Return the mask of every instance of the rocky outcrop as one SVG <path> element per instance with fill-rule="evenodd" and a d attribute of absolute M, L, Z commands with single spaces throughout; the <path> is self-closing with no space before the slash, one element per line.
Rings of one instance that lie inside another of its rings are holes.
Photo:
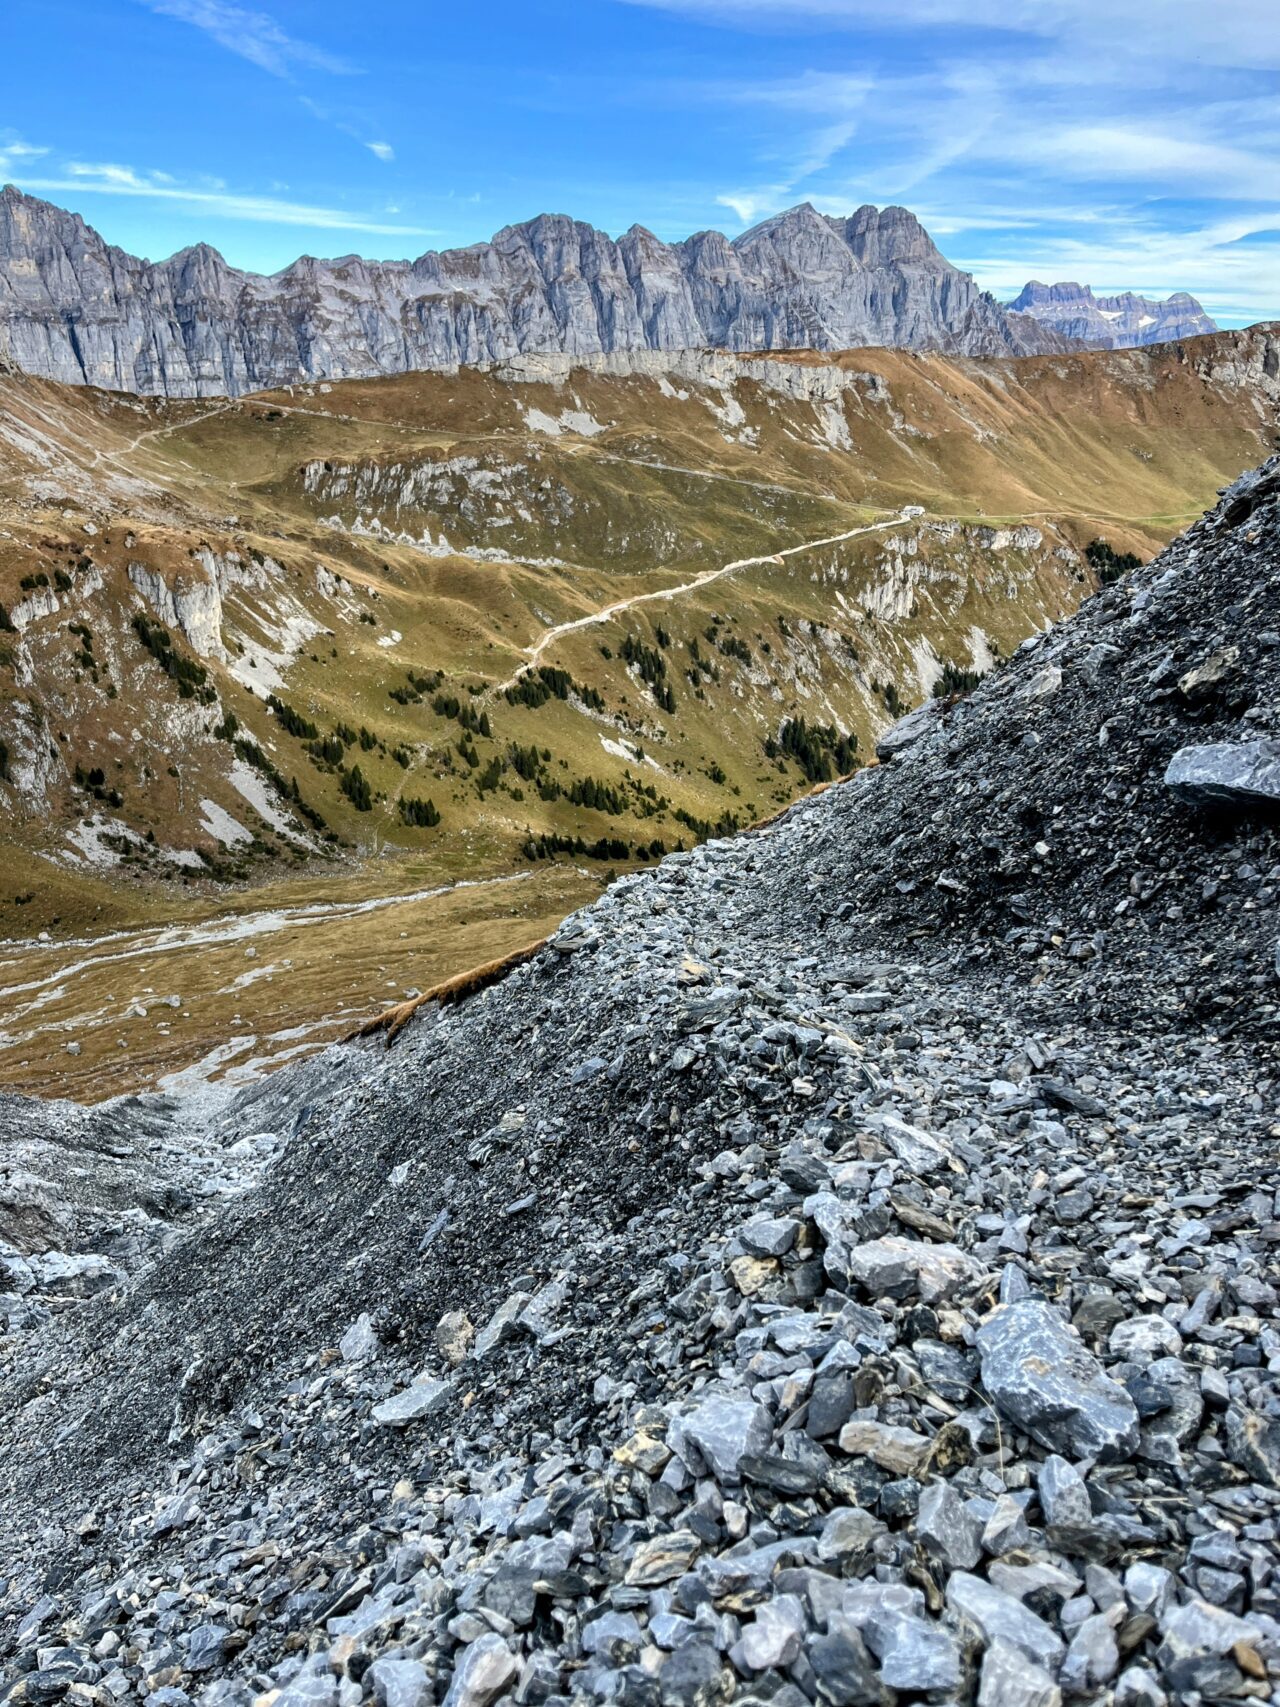
<path fill-rule="evenodd" d="M 401 262 L 302 259 L 271 278 L 236 270 L 205 244 L 153 264 L 110 246 L 78 216 L 8 187 L 0 194 L 0 356 L 41 377 L 147 394 L 212 397 L 313 379 L 357 377 L 500 361 L 530 353 L 594 354 L 713 347 L 739 351 L 893 345 L 973 355 L 1034 353 L 1072 347 L 1058 333 L 1025 315 L 1008 313 L 942 256 L 914 216 L 905 209 L 864 207 L 847 219 L 827 218 L 805 203 L 732 240 L 707 231 L 670 246 L 637 225 L 618 239 L 564 216 L 548 215 L 505 228 L 490 242 Z"/>
<path fill-rule="evenodd" d="M 179 578 L 171 587 L 159 572 L 142 563 L 131 562 L 128 567 L 129 579 L 164 624 L 180 631 L 198 657 L 225 662 L 227 656 L 222 640 L 222 600 L 216 578 Z"/>
<path fill-rule="evenodd" d="M 1010 313 L 1024 316 L 1066 338 L 1106 349 L 1136 347 L 1217 332 L 1218 328 L 1196 299 L 1184 291 L 1173 294 L 1162 302 L 1129 292 L 1096 298 L 1090 288 L 1070 281 L 1048 285 L 1031 280 L 1008 306 Z"/>

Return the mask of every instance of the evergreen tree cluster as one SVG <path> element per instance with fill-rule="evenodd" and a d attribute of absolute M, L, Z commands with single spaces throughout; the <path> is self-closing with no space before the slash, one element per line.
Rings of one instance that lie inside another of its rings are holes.
<path fill-rule="evenodd" d="M 1141 559 L 1133 552 L 1117 553 L 1106 540 L 1099 538 L 1091 542 L 1086 548 L 1086 558 L 1102 585 L 1113 583 L 1123 574 L 1141 565 Z"/>
<path fill-rule="evenodd" d="M 784 720 L 777 741 L 766 741 L 765 752 L 771 758 L 781 756 L 796 760 L 808 781 L 815 784 L 832 780 L 834 776 L 846 774 L 856 766 L 857 735 L 842 733 L 833 726 L 809 725 L 804 717 Z"/>
<path fill-rule="evenodd" d="M 432 708 L 437 715 L 457 721 L 464 730 L 487 738 L 491 736 L 491 725 L 487 711 L 476 712 L 472 705 L 464 704 L 454 695 L 437 695 L 432 702 Z"/>
<path fill-rule="evenodd" d="M 358 812 L 367 812 L 372 809 L 373 801 L 372 787 L 357 763 L 343 773 L 340 788 Z"/>
<path fill-rule="evenodd" d="M 406 705 L 420 703 L 426 695 L 436 692 L 443 681 L 443 672 L 438 671 L 426 674 L 419 674 L 411 670 L 407 673 L 406 686 L 398 686 L 388 690 L 391 698 L 401 705 Z"/>
<path fill-rule="evenodd" d="M 578 778 L 573 781 L 564 793 L 572 804 L 588 809 L 600 811 L 612 816 L 623 815 L 627 810 L 627 803 L 621 792 L 612 785 L 592 778 Z"/>
<path fill-rule="evenodd" d="M 602 714 L 605 710 L 605 702 L 597 689 L 575 683 L 567 671 L 553 666 L 540 665 L 535 672 L 525 672 L 513 686 L 506 688 L 503 694 L 509 704 L 522 704 L 532 709 L 539 709 L 553 697 L 566 702 L 572 692 L 590 708 Z"/>
<path fill-rule="evenodd" d="M 302 715 L 294 708 L 274 694 L 268 696 L 268 705 L 274 712 L 282 728 L 293 737 L 314 742 L 318 739 L 319 731 L 316 724 Z"/>
<path fill-rule="evenodd" d="M 603 836 L 590 844 L 579 835 L 571 836 L 555 832 L 542 833 L 536 836 L 530 832 L 521 846 L 524 857 L 531 861 L 550 859 L 562 854 L 599 860 L 622 861 L 633 858 L 643 862 L 664 857 L 667 851 L 666 843 L 656 837 L 648 843 L 632 844 L 620 838 Z"/>
<path fill-rule="evenodd" d="M 679 806 L 673 812 L 673 817 L 679 822 L 687 827 L 698 841 L 704 841 L 716 837 L 728 836 L 736 832 L 742 826 L 736 814 L 724 813 L 715 821 L 700 818 Z"/>
<path fill-rule="evenodd" d="M 881 696 L 890 714 L 896 718 L 903 716 L 908 709 L 900 694 L 896 684 L 891 679 L 882 683 L 873 679 L 871 684 L 873 692 Z"/>
<path fill-rule="evenodd" d="M 508 756 L 512 767 L 524 781 L 532 782 L 536 780 L 545 756 L 534 744 L 524 747 L 514 743 L 509 750 Z"/>
<path fill-rule="evenodd" d="M 962 696 L 972 691 L 982 679 L 982 672 L 961 668 L 948 660 L 944 663 L 942 675 L 933 687 L 933 697 L 938 698 L 946 698 Z"/>
<path fill-rule="evenodd" d="M 332 766 L 340 765 L 345 757 L 346 747 L 336 731 L 309 743 L 307 750 L 314 758 L 324 764 Z"/>
<path fill-rule="evenodd" d="M 635 668 L 643 681 L 649 685 L 659 706 L 669 713 L 674 713 L 676 705 L 674 694 L 667 679 L 666 663 L 659 649 L 647 645 L 629 633 L 624 638 L 620 654 L 629 666 Z"/>
<path fill-rule="evenodd" d="M 153 623 L 141 612 L 134 616 L 132 626 L 140 642 L 177 686 L 180 697 L 187 699 L 195 698 L 206 705 L 212 703 L 216 697 L 213 688 L 207 685 L 207 673 L 204 666 L 175 650 L 169 633 L 162 625 Z"/>
<path fill-rule="evenodd" d="M 431 799 L 402 798 L 399 803 L 400 816 L 406 827 L 435 828 L 441 821 L 441 815 Z"/>

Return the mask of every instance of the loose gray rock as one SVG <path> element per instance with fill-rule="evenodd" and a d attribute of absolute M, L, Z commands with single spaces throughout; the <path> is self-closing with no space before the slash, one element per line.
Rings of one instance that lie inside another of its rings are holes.
<path fill-rule="evenodd" d="M 448 1403 L 453 1387 L 449 1381 L 424 1378 L 374 1406 L 372 1414 L 376 1422 L 395 1427 L 403 1427 L 437 1413 Z"/>
<path fill-rule="evenodd" d="M 1181 799 L 1195 806 L 1230 806 L 1243 810 L 1280 807 L 1280 742 L 1271 740 L 1211 743 L 1184 747 L 1175 752 L 1165 772 L 1165 785 Z"/>
<path fill-rule="evenodd" d="M 1110 1460 L 1131 1454 L 1138 1446 L 1139 1420 L 1133 1400 L 1121 1385 L 1111 1380 L 1059 1315 L 1045 1304 L 1031 1299 L 997 1307 L 978 1330 L 976 1341 L 981 1359 L 982 1382 L 1004 1415 L 1047 1448 L 1075 1457 L 1094 1456 Z"/>

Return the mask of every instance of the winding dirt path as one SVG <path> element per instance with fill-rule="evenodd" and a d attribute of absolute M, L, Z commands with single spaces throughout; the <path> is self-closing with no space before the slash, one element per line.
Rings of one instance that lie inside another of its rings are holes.
<path fill-rule="evenodd" d="M 95 452 L 89 467 L 97 467 L 105 460 L 118 460 L 133 453 L 146 441 L 180 431 L 228 412 L 239 407 L 239 399 L 227 399 L 216 407 L 178 422 L 145 430 L 119 449 L 109 451 L 100 449 Z"/>
<path fill-rule="evenodd" d="M 897 525 L 907 518 L 907 511 L 902 511 L 887 519 L 823 538 L 804 542 L 772 552 L 733 561 L 669 588 L 646 591 L 615 602 L 598 610 L 547 629 L 526 652 L 526 659 L 511 676 L 488 690 L 489 695 L 500 694 L 512 687 L 539 662 L 547 650 L 566 634 L 608 622 L 624 612 L 643 604 L 672 600 L 699 589 L 738 571 L 767 564 L 780 564 L 787 558 Z"/>

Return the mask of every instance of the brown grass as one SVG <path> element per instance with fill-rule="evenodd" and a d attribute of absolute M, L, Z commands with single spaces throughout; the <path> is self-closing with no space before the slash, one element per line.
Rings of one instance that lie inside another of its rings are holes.
<path fill-rule="evenodd" d="M 542 938 L 502 957 L 455 975 L 421 994 L 384 1011 L 346 1036 L 342 1041 L 349 1042 L 385 1033 L 388 1048 L 419 1009 L 432 1002 L 441 1006 L 456 1005 L 487 988 L 500 982 L 516 967 L 529 961 L 547 944 L 550 938 Z"/>

